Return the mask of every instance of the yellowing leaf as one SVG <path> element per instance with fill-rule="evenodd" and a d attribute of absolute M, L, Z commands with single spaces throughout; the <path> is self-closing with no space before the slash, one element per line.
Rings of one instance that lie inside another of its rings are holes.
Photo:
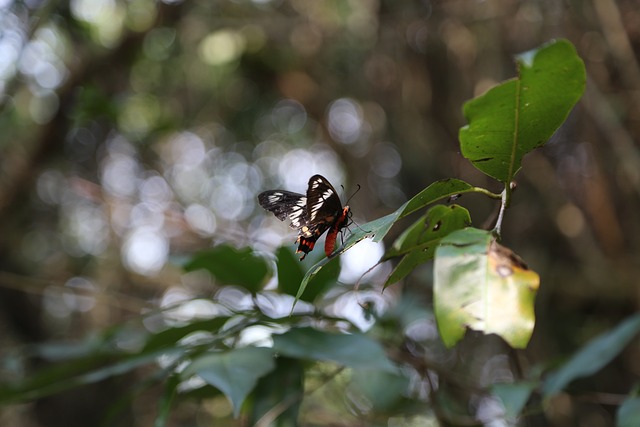
<path fill-rule="evenodd" d="M 435 312 L 441 336 L 445 344 L 450 347 L 462 339 L 467 328 L 499 335 L 513 347 L 524 348 L 528 343 L 535 324 L 534 303 L 535 295 L 539 286 L 539 276 L 528 268 L 524 262 L 510 250 L 496 243 L 490 232 L 471 228 L 467 228 L 452 233 L 441 241 L 441 245 L 436 249 L 434 271 L 435 276 L 434 297 Z"/>

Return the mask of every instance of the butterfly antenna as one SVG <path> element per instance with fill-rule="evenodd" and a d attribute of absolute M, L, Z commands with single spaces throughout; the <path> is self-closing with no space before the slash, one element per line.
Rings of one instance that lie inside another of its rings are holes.
<path fill-rule="evenodd" d="M 361 188 L 360 184 L 357 184 L 357 190 L 349 197 L 345 203 L 346 206 L 350 200 L 359 192 Z M 342 187 L 343 189 L 344 191 L 344 187 Z"/>

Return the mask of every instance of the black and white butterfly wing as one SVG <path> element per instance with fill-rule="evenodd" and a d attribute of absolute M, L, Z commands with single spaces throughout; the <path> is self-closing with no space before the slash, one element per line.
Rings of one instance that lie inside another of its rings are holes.
<path fill-rule="evenodd" d="M 307 209 L 310 224 L 315 224 L 325 226 L 324 229 L 328 228 L 342 210 L 342 205 L 339 197 L 335 189 L 326 178 L 320 175 L 315 175 L 310 178 L 307 193 Z"/>
<path fill-rule="evenodd" d="M 300 229 L 308 223 L 307 202 L 307 197 L 301 194 L 280 190 L 272 190 L 263 192 L 258 195 L 259 204 L 265 209 L 273 213 L 276 217 L 282 221 L 289 219 L 291 221 L 289 225 L 291 228 Z"/>

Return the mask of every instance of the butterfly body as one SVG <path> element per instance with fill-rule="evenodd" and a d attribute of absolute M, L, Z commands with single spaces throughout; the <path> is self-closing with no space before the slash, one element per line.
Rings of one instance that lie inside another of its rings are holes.
<path fill-rule="evenodd" d="M 301 260 L 314 248 L 316 242 L 325 231 L 329 230 L 325 243 L 325 255 L 330 256 L 334 248 L 338 233 L 349 224 L 350 212 L 349 206 L 342 207 L 340 199 L 336 191 L 326 178 L 319 175 L 315 175 L 310 178 L 306 195 L 282 190 L 274 190 L 266 191 L 258 195 L 258 199 L 261 206 L 272 213 L 281 221 L 290 220 L 290 227 L 298 230 L 299 234 L 296 241 L 299 245 L 296 253 L 303 253 Z"/>

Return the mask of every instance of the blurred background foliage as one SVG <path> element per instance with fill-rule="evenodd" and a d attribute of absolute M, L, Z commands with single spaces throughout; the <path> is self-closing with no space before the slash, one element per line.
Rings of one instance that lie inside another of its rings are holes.
<path fill-rule="evenodd" d="M 352 292 L 354 282 L 381 257 L 384 247 L 365 240 L 344 255 L 335 273 L 341 283 L 328 298 L 330 313 L 395 344 L 387 349 L 418 372 L 407 396 L 403 384 L 352 375 L 321 364 L 307 379 L 314 391 L 304 402 L 301 421 L 307 425 L 367 425 L 380 422 L 392 425 L 425 425 L 446 419 L 453 426 L 473 421 L 440 416 L 456 402 L 467 402 L 459 412 L 490 420 L 495 403 L 473 395 L 475 387 L 520 377 L 521 371 L 563 357 L 638 309 L 640 257 L 640 66 L 640 9 L 636 0 L 451 0 L 447 1 L 335 0 L 196 0 L 188 1 L 118 0 L 26 1 L 0 0 L 0 328 L 1 378 L 18 379 L 49 362 L 33 356 L 33 344 L 84 340 L 125 322 L 140 320 L 147 329 L 216 315 L 253 306 L 248 290 L 220 283 L 198 270 L 186 272 L 180 267 L 193 253 L 224 243 L 268 253 L 283 245 L 293 249 L 294 234 L 255 203 L 258 192 L 278 187 L 303 193 L 310 175 L 321 172 L 341 191 L 344 201 L 359 183 L 363 188 L 350 203 L 359 224 L 388 213 L 436 179 L 456 177 L 497 192 L 499 188 L 460 156 L 458 140 L 462 103 L 515 74 L 512 56 L 559 36 L 571 40 L 586 63 L 588 78 L 586 94 L 548 146 L 527 156 L 503 228 L 504 241 L 541 274 L 536 327 L 529 349 L 514 356 L 499 340 L 471 334 L 455 351 L 445 352 L 439 342 L 430 308 L 430 264 L 381 294 L 380 286 L 391 269 L 386 264 L 367 276 L 359 295 Z M 635 342 L 599 374 L 580 383 L 583 399 L 560 395 L 528 418 L 528 425 L 611 425 L 614 412 L 640 374 L 640 346 Z M 117 397 L 144 375 L 134 373 L 63 394 L 1 409 L 0 424 L 15 426 L 96 426 Z M 168 426 L 243 425 L 231 418 L 231 406 L 221 395 L 205 401 L 188 400 L 174 407 Z M 121 425 L 152 425 L 163 388 L 153 387 L 131 401 Z M 494 216 L 496 203 L 475 194 L 456 201 L 471 210 L 474 225 L 481 227 Z M 280 301 L 275 292 L 262 302 L 275 317 L 288 314 L 291 300 Z M 441 391 L 431 412 L 423 408 L 438 378 Z M 370 298 L 373 315 L 357 304 Z M 318 259 L 310 256 L 305 269 Z"/>

